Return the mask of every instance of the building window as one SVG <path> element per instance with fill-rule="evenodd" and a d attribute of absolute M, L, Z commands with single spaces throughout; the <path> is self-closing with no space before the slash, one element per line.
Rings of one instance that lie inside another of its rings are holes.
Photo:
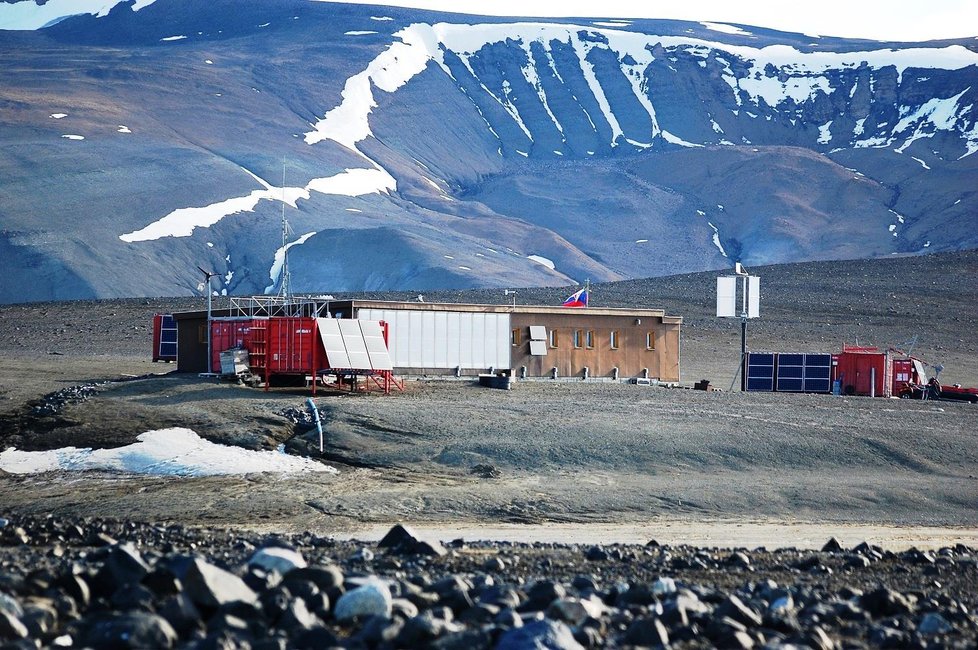
<path fill-rule="evenodd" d="M 521 328 L 513 328 L 511 332 L 511 345 L 515 347 L 519 346 L 521 343 Z"/>
<path fill-rule="evenodd" d="M 579 348 L 583 347 L 583 330 L 574 330 L 573 341 L 574 348 Z"/>
<path fill-rule="evenodd" d="M 588 330 L 586 334 L 585 342 L 586 348 L 591 349 L 594 347 L 594 331 Z"/>
<path fill-rule="evenodd" d="M 556 330 L 552 329 L 549 332 L 549 348 L 558 348 L 558 338 Z"/>
<path fill-rule="evenodd" d="M 646 336 L 646 350 L 655 350 L 655 336 L 654 332 L 648 332 Z"/>
<path fill-rule="evenodd" d="M 199 325 L 198 334 L 199 332 L 198 341 L 199 343 L 203 344 L 207 343 L 207 323 Z"/>
<path fill-rule="evenodd" d="M 610 345 L 611 349 L 619 349 L 619 332 L 615 330 L 610 331 Z"/>

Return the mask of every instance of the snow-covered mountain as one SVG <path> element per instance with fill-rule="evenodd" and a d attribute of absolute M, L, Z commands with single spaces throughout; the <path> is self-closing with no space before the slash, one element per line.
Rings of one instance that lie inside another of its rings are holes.
<path fill-rule="evenodd" d="M 498 19 L 298 0 L 140 0 L 116 4 L 105 0 L 0 3 L 0 238 L 0 301 L 194 293 L 200 280 L 197 265 L 220 272 L 220 291 L 237 295 L 278 290 L 286 248 L 292 290 L 301 292 L 555 285 L 729 267 L 735 259 L 750 264 L 892 255 L 978 248 L 978 40 L 906 44 L 819 38 L 738 25 L 670 21 Z M 283 243 L 283 216 L 292 229 Z"/>

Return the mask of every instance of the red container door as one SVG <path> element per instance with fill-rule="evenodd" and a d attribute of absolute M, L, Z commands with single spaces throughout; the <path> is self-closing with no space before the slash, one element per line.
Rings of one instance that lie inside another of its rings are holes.
<path fill-rule="evenodd" d="M 913 367 L 911 359 L 895 359 L 893 362 L 893 372 L 892 395 L 899 395 L 905 385 L 913 381 Z"/>
<path fill-rule="evenodd" d="M 314 370 L 314 346 L 318 344 L 318 338 L 315 319 L 303 317 L 273 317 L 268 320 L 266 352 L 268 371 L 272 374 L 312 374 Z"/>
<path fill-rule="evenodd" d="M 250 351 L 251 330 L 254 322 L 250 319 L 242 320 L 213 320 L 211 330 L 211 364 L 212 372 L 219 372 L 221 367 L 220 356 L 221 352 L 234 348 L 242 348 Z"/>
<path fill-rule="evenodd" d="M 155 314 L 153 318 L 152 360 L 155 363 L 160 360 L 159 354 L 162 331 L 162 324 L 163 314 Z"/>
<path fill-rule="evenodd" d="M 885 353 L 844 352 L 838 355 L 838 364 L 836 368 L 836 377 L 841 380 L 841 387 L 843 394 L 869 396 L 888 396 L 888 382 L 892 381 L 888 372 L 888 359 Z"/>

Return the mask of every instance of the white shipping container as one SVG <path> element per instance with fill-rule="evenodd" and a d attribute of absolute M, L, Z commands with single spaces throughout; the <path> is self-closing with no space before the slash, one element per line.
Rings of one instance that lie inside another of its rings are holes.
<path fill-rule="evenodd" d="M 389 325 L 389 347 L 392 362 L 395 368 L 466 369 L 509 368 L 511 363 L 509 342 L 510 316 L 504 313 L 481 313 L 380 309 L 359 309 L 358 317 L 362 320 L 384 320 Z"/>

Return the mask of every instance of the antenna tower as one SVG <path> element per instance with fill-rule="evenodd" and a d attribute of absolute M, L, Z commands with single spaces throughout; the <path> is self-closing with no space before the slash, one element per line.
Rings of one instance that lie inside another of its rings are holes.
<path fill-rule="evenodd" d="M 283 263 L 281 273 L 280 296 L 287 299 L 290 294 L 290 275 L 288 265 L 288 244 L 289 226 L 285 215 L 286 197 L 286 159 L 283 157 L 282 206 L 281 222 L 282 228 L 282 239 Z"/>

